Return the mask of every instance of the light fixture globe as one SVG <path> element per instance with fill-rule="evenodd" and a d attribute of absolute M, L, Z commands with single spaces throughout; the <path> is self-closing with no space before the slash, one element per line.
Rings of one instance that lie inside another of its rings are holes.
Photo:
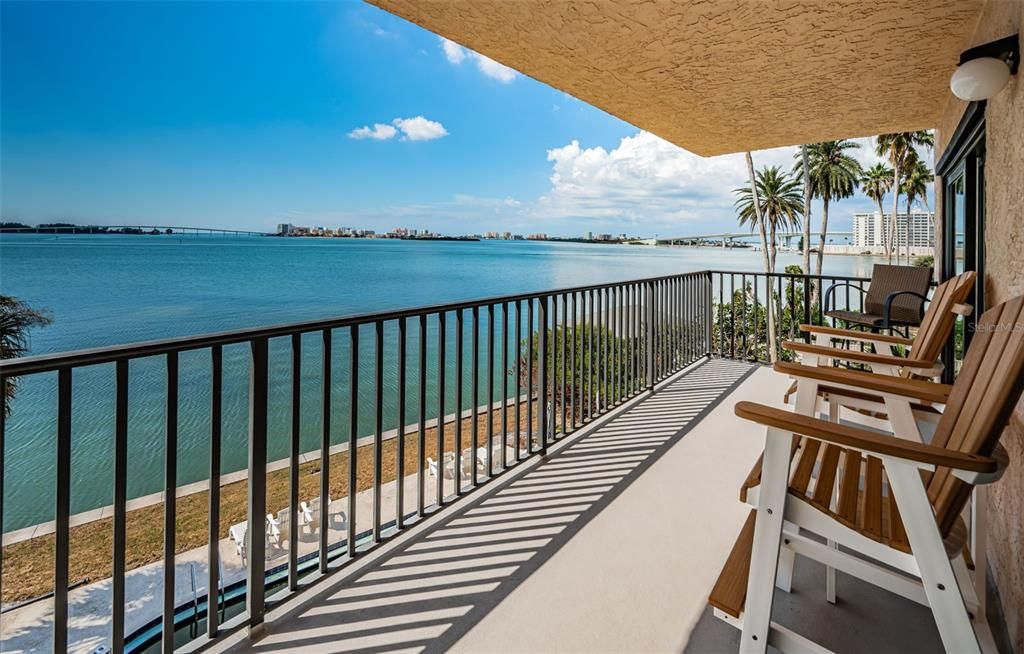
<path fill-rule="evenodd" d="M 951 90 L 956 97 L 966 101 L 977 101 L 986 100 L 994 96 L 1006 86 L 1011 74 L 1010 66 L 1003 60 L 990 57 L 981 57 L 964 62 L 958 67 L 951 77 L 950 86 Z"/>

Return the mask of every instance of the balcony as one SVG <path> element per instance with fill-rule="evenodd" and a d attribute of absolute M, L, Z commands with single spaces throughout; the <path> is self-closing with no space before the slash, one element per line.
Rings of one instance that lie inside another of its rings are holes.
<path fill-rule="evenodd" d="M 710 616 L 706 599 L 749 508 L 737 500 L 740 485 L 764 446 L 764 428 L 733 417 L 732 408 L 740 399 L 780 405 L 788 381 L 762 365 L 769 356 L 766 324 L 772 312 L 780 335 L 799 337 L 799 322 L 821 322 L 825 290 L 840 282 L 863 287 L 869 280 L 804 275 L 703 272 L 173 340 L 2 362 L 3 376 L 55 376 L 55 444 L 65 454 L 74 440 L 72 394 L 113 391 L 111 418 L 114 504 L 72 516 L 70 456 L 57 456 L 54 521 L 5 537 L 5 547 L 53 544 L 52 595 L 6 612 L 1 625 L 4 651 L 247 651 L 522 650 L 735 650 L 739 633 Z M 840 578 L 839 605 L 823 602 L 823 570 L 801 562 L 791 593 L 780 599 L 775 617 L 844 652 L 941 647 L 929 610 L 851 578 Z M 165 474 L 163 494 L 129 499 L 126 492 L 128 389 L 132 382 L 157 383 L 164 394 Z M 178 411 L 186 362 L 208 373 L 202 393 L 208 404 L 210 479 L 176 487 Z M 226 381 L 240 373 L 248 384 L 247 468 L 224 474 L 220 464 Z M 328 380 L 340 369 L 343 382 L 321 386 L 317 412 L 343 414 L 348 433 L 323 431 L 319 451 L 299 451 L 301 369 Z M 91 529 L 110 529 L 112 577 L 69 589 L 71 564 Z M 129 519 L 142 510 L 176 529 L 163 529 L 157 553 L 130 550 Z M 291 407 L 289 429 L 273 428 L 268 418 L 274 389 Z M 71 382 L 78 374 L 106 374 L 111 385 L 82 390 Z M 158 376 L 135 379 L 128 363 L 156 361 Z M 271 461 L 268 441 L 288 441 L 288 457 Z M 184 546 L 197 538 L 180 520 L 195 522 L 197 509 L 203 546 Z M 32 574 L 11 566 L 6 548 L 4 576 Z"/>
<path fill-rule="evenodd" d="M 764 445 L 763 428 L 736 419 L 731 408 L 739 399 L 782 405 L 777 389 L 788 381 L 767 368 L 717 358 L 697 365 L 663 383 L 653 395 L 634 402 L 553 448 L 546 459 L 518 469 L 467 503 L 417 525 L 312 596 L 270 617 L 264 638 L 236 646 L 238 652 L 510 651 L 738 651 L 739 632 L 711 616 L 706 599 L 747 512 L 735 494 Z M 778 592 L 776 619 L 840 652 L 937 651 L 943 650 L 929 610 L 850 577 L 840 576 L 838 606 L 824 602 L 825 569 L 800 558 L 792 593 Z"/>

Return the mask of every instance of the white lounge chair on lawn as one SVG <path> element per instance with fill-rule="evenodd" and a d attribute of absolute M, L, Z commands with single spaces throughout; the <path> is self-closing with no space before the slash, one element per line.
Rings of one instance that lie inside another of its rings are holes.
<path fill-rule="evenodd" d="M 454 453 L 450 452 L 444 452 L 444 477 L 447 479 L 454 479 Z M 438 462 L 428 456 L 427 460 L 428 464 L 428 471 L 430 475 L 436 478 L 438 477 Z"/>
<path fill-rule="evenodd" d="M 486 446 L 477 447 L 477 453 L 478 471 L 486 474 L 490 474 L 490 468 L 491 460 L 490 451 Z"/>
<path fill-rule="evenodd" d="M 237 554 L 244 565 L 247 565 L 247 551 L 246 544 L 247 522 L 243 522 L 233 525 L 229 529 L 229 537 L 235 545 Z"/>
<path fill-rule="evenodd" d="M 328 498 L 328 506 L 327 513 L 329 528 L 339 530 L 346 530 L 348 522 L 346 513 L 341 507 L 341 503 Z M 313 530 L 319 529 L 320 519 L 320 498 L 316 497 L 307 502 L 301 502 L 300 505 L 305 515 L 308 515 L 309 524 L 311 525 Z"/>
<path fill-rule="evenodd" d="M 946 652 L 996 651 L 979 599 L 980 589 L 971 580 L 962 557 L 968 532 L 960 515 L 975 487 L 998 481 L 1009 462 L 998 441 L 1024 389 L 1024 297 L 1015 298 L 984 313 L 930 444 L 899 433 L 887 435 L 749 402 L 737 402 L 735 414 L 768 427 L 760 484 L 748 489 L 748 500 L 755 503 L 709 598 L 716 616 L 741 629 L 740 652 L 764 652 L 769 644 L 783 650 L 823 651 L 820 646 L 770 620 L 775 586 L 788 591 L 795 555 L 806 556 L 931 608 Z M 817 388 L 801 383 L 796 406 L 813 406 Z M 914 380 L 890 380 L 905 384 Z"/>
<path fill-rule="evenodd" d="M 282 540 L 281 523 L 275 517 L 273 514 L 268 513 L 266 517 L 266 525 L 265 530 L 268 548 L 272 546 L 280 549 Z"/>

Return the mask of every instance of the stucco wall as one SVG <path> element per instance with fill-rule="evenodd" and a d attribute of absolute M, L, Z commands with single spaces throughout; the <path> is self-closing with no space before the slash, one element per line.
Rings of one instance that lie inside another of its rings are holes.
<path fill-rule="evenodd" d="M 1024 293 L 1024 78 L 1024 66 L 1001 93 L 989 100 L 986 112 L 986 155 L 985 174 L 986 214 L 985 231 L 986 277 L 985 281 L 986 301 L 990 306 Z M 1017 654 L 1024 654 L 1024 401 L 1018 407 L 1001 441 L 1009 452 L 1011 464 L 1001 482 L 990 488 L 990 551 L 992 572 L 1001 595 L 1011 641 Z M 975 45 L 1024 31 L 1024 0 L 988 0 L 970 45 Z M 939 156 L 960 120 L 966 104 L 951 96 L 938 129 L 936 155 Z"/>

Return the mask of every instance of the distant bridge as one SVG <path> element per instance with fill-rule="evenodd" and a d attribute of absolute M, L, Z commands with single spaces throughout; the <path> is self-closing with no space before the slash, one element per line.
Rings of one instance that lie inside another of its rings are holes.
<path fill-rule="evenodd" d="M 728 232 L 698 235 L 661 238 L 656 238 L 657 244 L 670 245 L 678 245 L 713 242 L 720 241 L 723 248 L 735 240 L 741 240 L 755 238 L 759 238 L 759 234 L 748 232 Z M 803 237 L 803 231 L 787 231 L 785 232 L 777 232 L 776 237 L 788 247 L 792 246 L 792 241 Z M 853 231 L 829 231 L 828 236 L 838 236 L 853 237 Z M 818 238 L 818 233 L 811 233 L 812 243 Z"/>
<path fill-rule="evenodd" d="M 248 230 L 238 230 L 218 228 L 187 226 L 148 225 L 68 225 L 58 224 L 50 226 L 8 226 L 0 227 L 0 233 L 33 233 L 56 234 L 165 234 L 182 235 L 217 234 L 239 236 L 273 236 L 274 232 L 263 232 Z"/>

